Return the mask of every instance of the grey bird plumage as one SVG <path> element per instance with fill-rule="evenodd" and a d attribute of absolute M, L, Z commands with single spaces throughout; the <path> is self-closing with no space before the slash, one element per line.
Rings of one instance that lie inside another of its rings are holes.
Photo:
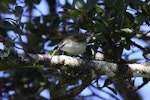
<path fill-rule="evenodd" d="M 64 39 L 59 43 L 57 47 L 54 51 L 52 55 L 54 55 L 56 51 L 60 50 L 67 53 L 71 55 L 75 55 L 82 54 L 86 51 L 87 41 L 87 40 L 86 36 L 82 35 L 72 35 L 74 36 L 70 36 Z"/>

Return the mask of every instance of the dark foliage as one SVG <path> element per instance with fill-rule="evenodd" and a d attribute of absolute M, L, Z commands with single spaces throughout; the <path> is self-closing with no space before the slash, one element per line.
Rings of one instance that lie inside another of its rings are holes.
<path fill-rule="evenodd" d="M 45 0 L 47 7 L 43 5 L 39 8 L 37 7 L 43 0 L 0 0 L 0 41 L 4 46 L 4 50 L 0 51 L 2 55 L 6 52 L 6 56 L 9 52 L 13 55 L 9 58 L 1 56 L 0 63 L 0 71 L 3 75 L 0 76 L 0 99 L 6 98 L 12 100 L 47 100 L 39 94 L 45 89 L 49 89 L 51 98 L 56 100 L 61 99 L 68 99 L 74 98 L 79 100 L 93 96 L 104 99 L 107 99 L 102 96 L 91 90 L 92 94 L 88 96 L 79 95 L 86 87 L 93 88 L 108 94 L 110 97 L 118 99 L 115 94 L 117 94 L 117 90 L 109 86 L 113 82 L 106 80 L 104 86 L 99 86 L 99 80 L 101 81 L 105 80 L 98 77 L 100 77 L 94 70 L 82 69 L 79 68 L 75 69 L 68 68 L 67 66 L 50 66 L 52 67 L 38 65 L 34 66 L 23 66 L 15 60 L 13 60 L 20 52 L 26 55 L 30 53 L 34 54 L 45 53 L 50 53 L 46 46 L 50 46 L 49 47 L 57 45 L 61 40 L 67 36 L 73 35 L 79 33 L 88 36 L 92 35 L 96 37 L 89 43 L 88 50 L 85 55 L 90 59 L 94 59 L 91 53 L 91 48 L 96 52 L 102 52 L 105 56 L 105 61 L 113 62 L 118 64 L 131 63 L 138 61 L 138 59 L 130 60 L 128 59 L 129 55 L 124 56 L 125 59 L 122 59 L 124 49 L 131 50 L 133 46 L 138 48 L 143 51 L 143 56 L 148 60 L 145 55 L 149 53 L 150 51 L 142 46 L 131 40 L 133 38 L 137 38 L 142 40 L 149 44 L 150 43 L 148 33 L 150 32 L 144 32 L 139 29 L 141 25 L 150 26 L 150 0 L 88 0 L 85 3 L 84 0 L 73 0 L 73 3 L 67 2 L 70 0 Z M 111 93 L 101 90 L 105 87 L 112 91 Z M 43 14 L 42 10 L 43 11 L 47 11 L 47 14 Z M 64 1 L 64 4 L 60 3 L 60 1 Z M 130 82 L 125 81 L 131 85 Z"/>

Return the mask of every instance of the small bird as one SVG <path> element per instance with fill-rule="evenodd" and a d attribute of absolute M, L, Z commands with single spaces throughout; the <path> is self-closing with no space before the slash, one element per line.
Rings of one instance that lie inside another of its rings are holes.
<path fill-rule="evenodd" d="M 69 54 L 70 55 L 75 55 L 82 54 L 86 52 L 87 40 L 86 36 L 82 35 L 74 35 L 70 36 L 66 38 L 59 43 L 57 47 L 52 54 L 52 57 L 54 55 L 56 51 L 60 50 Z"/>

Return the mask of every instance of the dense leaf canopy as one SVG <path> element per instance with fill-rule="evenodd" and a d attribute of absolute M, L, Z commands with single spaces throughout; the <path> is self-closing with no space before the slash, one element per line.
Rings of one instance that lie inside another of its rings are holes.
<path fill-rule="evenodd" d="M 131 50 L 136 47 L 143 52 L 143 56 L 143 61 L 148 62 L 150 59 L 146 56 L 150 51 L 149 46 L 150 48 L 150 37 L 149 33 L 150 29 L 149 27 L 150 23 L 150 0 L 0 0 L 0 37 L 1 47 L 5 48 L 0 50 L 0 73 L 3 75 L 0 75 L 0 98 L 4 99 L 5 98 L 12 100 L 45 100 L 47 99 L 39 94 L 45 89 L 50 96 L 53 100 L 73 98 L 77 99 L 86 98 L 94 96 L 103 99 L 108 99 L 96 93 L 97 90 L 105 93 L 111 97 L 118 99 L 117 95 L 114 95 L 117 93 L 117 89 L 113 88 L 108 85 L 112 83 L 111 79 L 100 78 L 100 74 L 93 69 L 70 68 L 67 66 L 58 65 L 56 66 L 30 65 L 30 66 L 25 63 L 20 63 L 19 59 L 16 59 L 20 53 L 28 57 L 28 54 L 51 54 L 53 47 L 57 45 L 61 40 L 68 36 L 78 34 L 82 34 L 86 36 L 93 36 L 93 38 L 88 44 L 86 52 L 83 56 L 78 56 L 81 58 L 91 60 L 95 59 L 92 54 L 92 52 L 101 52 L 104 56 L 105 61 L 116 63 L 121 66 L 122 64 L 133 63 L 139 62 L 142 59 L 129 59 L 130 54 L 125 54 L 123 50 Z M 81 93 L 82 90 L 89 86 L 95 90 L 91 90 L 91 94 L 87 96 L 78 95 Z M 147 48 L 139 44 L 131 39 L 139 39 L 146 43 Z M 133 88 L 134 86 L 134 80 L 129 78 L 126 82 L 128 84 Z M 112 93 L 102 90 L 106 86 Z M 147 27 L 146 31 L 141 29 L 141 25 Z M 100 85 L 99 81 L 103 82 L 104 85 Z M 131 54 L 136 52 L 134 50 Z M 42 13 L 45 11 L 47 13 Z"/>

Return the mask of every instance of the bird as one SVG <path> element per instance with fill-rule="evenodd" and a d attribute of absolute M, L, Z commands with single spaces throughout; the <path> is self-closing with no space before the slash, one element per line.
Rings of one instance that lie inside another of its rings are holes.
<path fill-rule="evenodd" d="M 87 43 L 89 40 L 89 38 L 85 37 L 87 36 L 81 35 L 77 34 L 79 35 L 72 35 L 62 40 L 55 49 L 53 53 L 52 52 L 52 56 L 58 51 L 60 50 L 69 54 L 70 55 L 75 56 L 79 54 L 82 54 L 86 52 Z"/>

